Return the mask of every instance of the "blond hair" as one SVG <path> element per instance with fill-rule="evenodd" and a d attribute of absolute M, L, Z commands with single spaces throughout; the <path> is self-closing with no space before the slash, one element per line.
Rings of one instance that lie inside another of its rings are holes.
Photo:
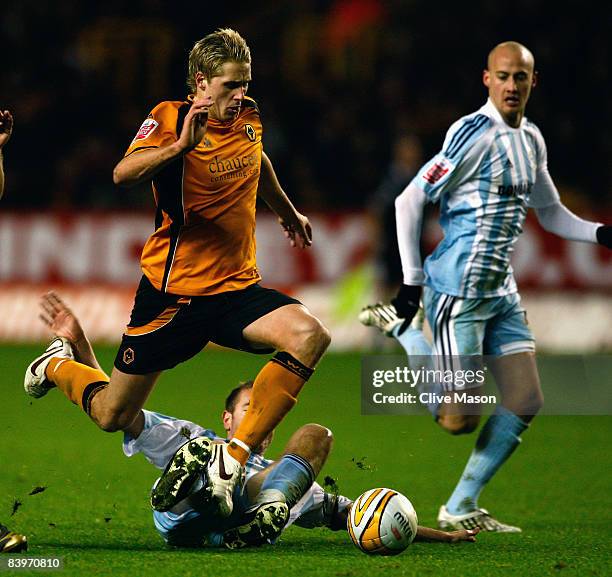
<path fill-rule="evenodd" d="M 196 89 L 195 74 L 201 72 L 209 80 L 218 74 L 222 66 L 227 62 L 245 63 L 250 64 L 251 60 L 250 50 L 243 37 L 237 32 L 229 28 L 221 28 L 197 41 L 189 53 L 187 84 L 190 90 L 195 93 Z"/>

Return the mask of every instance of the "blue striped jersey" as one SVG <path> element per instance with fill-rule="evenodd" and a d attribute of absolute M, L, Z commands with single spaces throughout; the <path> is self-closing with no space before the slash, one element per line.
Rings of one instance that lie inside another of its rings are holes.
<path fill-rule="evenodd" d="M 524 118 L 517 129 L 506 124 L 490 100 L 476 112 L 460 119 L 449 128 L 441 152 L 424 165 L 412 182 L 424 191 L 427 202 L 440 202 L 440 222 L 445 236 L 424 263 L 425 283 L 438 292 L 466 298 L 485 298 L 510 294 L 517 290 L 510 261 L 515 242 L 522 229 L 528 207 L 538 208 L 550 205 L 560 198 L 548 172 L 546 146 L 542 135 L 536 125 Z"/>
<path fill-rule="evenodd" d="M 136 440 L 126 433 L 124 434 L 123 449 L 125 455 L 129 457 L 139 452 L 143 453 L 148 461 L 158 468 L 163 470 L 179 448 L 190 438 L 202 436 L 209 438 L 213 441 L 225 442 L 228 440 L 218 436 L 213 430 L 204 428 L 190 421 L 178 419 L 174 417 L 142 409 L 145 418 L 144 429 Z M 265 458 L 260 453 L 251 452 L 245 467 L 245 474 L 247 480 L 252 476 L 268 467 L 273 461 Z"/>

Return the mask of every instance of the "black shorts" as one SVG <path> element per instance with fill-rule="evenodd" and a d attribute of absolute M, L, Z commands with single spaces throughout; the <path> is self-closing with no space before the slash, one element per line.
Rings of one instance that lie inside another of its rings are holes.
<path fill-rule="evenodd" d="M 253 353 L 272 353 L 272 348 L 254 348 L 244 339 L 242 332 L 245 327 L 270 312 L 288 304 L 301 304 L 297 300 L 272 289 L 253 284 L 245 289 L 208 296 L 185 297 L 163 293 L 154 288 L 144 275 L 137 291 L 129 325 L 124 335 L 114 363 L 116 368 L 127 374 L 145 374 L 171 368 L 193 356 L 203 349 L 208 342 Z"/>

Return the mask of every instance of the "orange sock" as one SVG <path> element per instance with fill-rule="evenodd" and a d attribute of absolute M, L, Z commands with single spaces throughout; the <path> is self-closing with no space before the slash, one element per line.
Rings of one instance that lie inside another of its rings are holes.
<path fill-rule="evenodd" d="M 261 369 L 254 382 L 249 407 L 247 412 L 229 444 L 228 451 L 231 455 L 244 465 L 248 459 L 250 451 L 258 447 L 266 437 L 278 424 L 297 402 L 296 397 L 304 384 L 312 374 L 314 370 L 307 367 L 286 352 L 279 352 Z"/>
<path fill-rule="evenodd" d="M 81 408 L 88 414 L 90 410 L 90 404 L 95 394 L 108 385 L 109 381 L 109 377 L 102 371 L 87 366 L 72 360 L 53 357 L 46 368 L 46 377 L 58 387 L 66 396 L 70 400 Z"/>

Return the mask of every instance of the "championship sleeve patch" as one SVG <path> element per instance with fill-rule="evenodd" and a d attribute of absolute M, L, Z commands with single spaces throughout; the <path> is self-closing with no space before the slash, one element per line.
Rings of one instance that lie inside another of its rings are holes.
<path fill-rule="evenodd" d="M 147 118 L 143 123 L 140 128 L 133 141 L 134 142 L 145 139 L 156 129 L 159 124 L 157 121 L 152 118 Z"/>
<path fill-rule="evenodd" d="M 440 159 L 432 165 L 422 176 L 424 180 L 430 184 L 435 184 L 442 178 L 451 170 L 455 167 L 447 160 L 445 159 Z"/>

